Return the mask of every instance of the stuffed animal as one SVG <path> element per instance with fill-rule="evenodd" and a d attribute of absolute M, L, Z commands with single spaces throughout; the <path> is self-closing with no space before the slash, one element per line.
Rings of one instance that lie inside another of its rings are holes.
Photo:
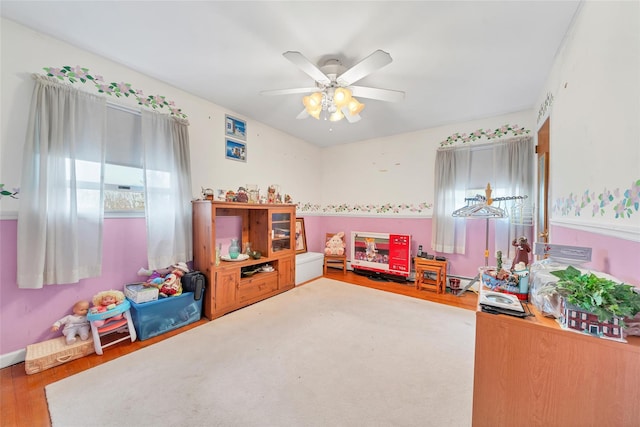
<path fill-rule="evenodd" d="M 343 239 L 344 235 L 344 232 L 339 232 L 334 235 L 326 242 L 324 251 L 325 255 L 343 255 L 345 252 L 345 243 Z"/>
<path fill-rule="evenodd" d="M 123 292 L 118 290 L 109 290 L 100 292 L 94 296 L 92 300 L 94 306 L 90 309 L 92 314 L 105 312 L 114 308 L 119 304 L 120 304 L 124 301 L 125 297 Z M 106 322 L 114 320 L 119 320 L 123 318 L 123 313 L 119 313 L 109 318 L 93 321 L 93 322 L 96 327 L 102 327 Z"/>
<path fill-rule="evenodd" d="M 516 246 L 516 253 L 512 265 L 512 272 L 517 263 L 524 263 L 525 267 L 529 264 L 529 253 L 531 252 L 531 248 L 526 237 L 522 236 L 517 239 L 513 239 L 512 246 Z"/>
<path fill-rule="evenodd" d="M 74 304 L 72 311 L 73 314 L 67 315 L 54 323 L 51 329 L 54 332 L 59 330 L 61 326 L 65 325 L 61 333 L 65 336 L 65 341 L 67 345 L 73 344 L 76 340 L 76 335 L 80 336 L 81 340 L 88 340 L 90 333 L 90 327 L 87 315 L 89 308 L 89 301 L 79 301 Z"/>

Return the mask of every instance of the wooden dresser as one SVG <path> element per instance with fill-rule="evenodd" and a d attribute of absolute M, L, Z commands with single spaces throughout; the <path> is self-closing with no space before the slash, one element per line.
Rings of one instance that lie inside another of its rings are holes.
<path fill-rule="evenodd" d="M 293 288 L 295 284 L 295 205 L 283 204 L 256 204 L 229 202 L 193 201 L 193 230 L 194 268 L 202 272 L 208 279 L 203 302 L 203 315 L 209 319 L 213 319 L 240 308 Z M 235 216 L 241 219 L 242 224 L 241 249 L 250 241 L 253 250 L 262 252 L 261 258 L 238 261 L 220 261 L 216 266 L 216 221 L 224 216 Z M 267 264 L 273 267 L 273 271 L 256 273 L 247 277 L 242 271 L 257 269 Z"/>
<path fill-rule="evenodd" d="M 476 317 L 476 336 L 473 404 L 473 427 L 550 426 L 596 426 L 635 427 L 640 425 L 640 337 L 628 337 L 628 343 L 616 342 L 561 329 L 555 320 L 544 317 L 536 312 L 533 318 L 522 319 L 505 315 L 494 315 L 478 311 Z"/>

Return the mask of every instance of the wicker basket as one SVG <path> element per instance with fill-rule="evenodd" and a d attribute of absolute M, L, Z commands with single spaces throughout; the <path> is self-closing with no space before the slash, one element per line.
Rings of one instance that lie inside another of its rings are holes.
<path fill-rule="evenodd" d="M 83 341 L 78 338 L 75 343 L 67 345 L 64 336 L 27 346 L 25 362 L 25 369 L 27 374 L 34 374 L 90 354 L 95 352 L 92 338 Z"/>

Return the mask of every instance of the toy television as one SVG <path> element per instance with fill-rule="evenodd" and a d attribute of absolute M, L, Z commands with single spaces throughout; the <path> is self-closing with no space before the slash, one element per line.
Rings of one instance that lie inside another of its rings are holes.
<path fill-rule="evenodd" d="M 355 232 L 351 232 L 351 246 L 350 250 L 351 266 L 354 272 L 372 277 L 378 276 L 392 280 L 405 280 L 410 275 L 411 265 L 411 236 L 402 234 L 379 233 L 369 232 Z"/>

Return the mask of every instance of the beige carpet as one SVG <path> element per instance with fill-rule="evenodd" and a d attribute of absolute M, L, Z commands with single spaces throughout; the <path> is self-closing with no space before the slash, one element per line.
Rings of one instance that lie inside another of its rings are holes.
<path fill-rule="evenodd" d="M 158 343 L 50 385 L 46 391 L 53 427 L 130 426 L 471 426 L 475 316 L 474 312 L 322 278 Z"/>

